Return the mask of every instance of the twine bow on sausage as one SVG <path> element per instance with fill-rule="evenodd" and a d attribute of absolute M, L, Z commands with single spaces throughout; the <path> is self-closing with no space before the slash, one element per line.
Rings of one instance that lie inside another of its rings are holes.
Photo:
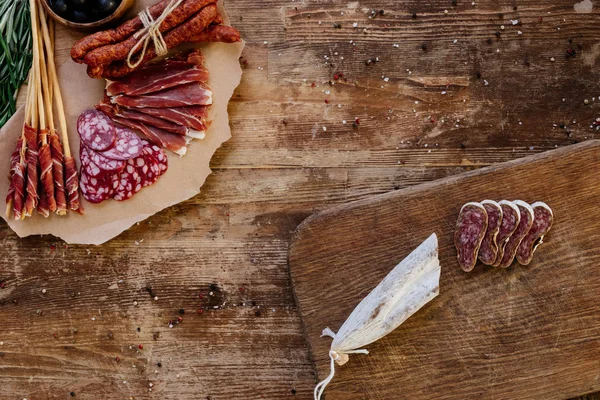
<path fill-rule="evenodd" d="M 184 0 L 171 0 L 160 15 L 155 21 L 149 10 L 149 7 L 140 12 L 138 15 L 144 27 L 134 34 L 134 38 L 139 39 L 137 43 L 131 49 L 126 60 L 127 66 L 132 69 L 137 67 L 142 62 L 147 50 L 148 45 L 151 39 L 153 41 L 156 52 L 158 56 L 164 55 L 169 51 L 160 30 L 160 26 L 162 23 Z M 142 47 L 140 55 L 136 62 L 132 62 L 133 55 Z"/>

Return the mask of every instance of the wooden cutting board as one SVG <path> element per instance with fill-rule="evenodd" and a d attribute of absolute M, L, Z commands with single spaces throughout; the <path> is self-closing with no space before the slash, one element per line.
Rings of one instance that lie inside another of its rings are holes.
<path fill-rule="evenodd" d="M 438 235 L 441 267 L 440 295 L 385 338 L 367 347 L 370 355 L 353 355 L 345 366 L 337 368 L 335 378 L 326 391 L 327 399 L 565 399 L 600 389 L 600 141 L 589 141 L 580 144 L 375 197 L 335 208 L 310 217 L 298 229 L 290 249 L 289 261 L 294 288 L 319 380 L 329 373 L 328 351 L 332 339 L 319 337 L 323 328 L 329 327 L 335 332 L 354 308 L 383 278 L 392 268 L 433 232 Z M 455 222 L 462 203 L 487 199 L 543 200 L 553 208 L 556 222 L 528 267 L 515 265 L 505 270 L 479 265 L 469 274 L 459 269 L 452 241 Z"/>

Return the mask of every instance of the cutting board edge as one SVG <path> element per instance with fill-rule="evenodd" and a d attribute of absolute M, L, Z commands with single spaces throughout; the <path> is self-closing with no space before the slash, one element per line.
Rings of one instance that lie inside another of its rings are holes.
<path fill-rule="evenodd" d="M 292 255 L 294 252 L 296 242 L 302 239 L 302 234 L 305 230 L 309 230 L 314 221 L 318 220 L 323 217 L 338 213 L 343 210 L 348 210 L 389 197 L 400 196 L 410 193 L 428 189 L 432 186 L 442 183 L 447 183 L 454 182 L 474 176 L 504 169 L 535 161 L 539 161 L 556 155 L 567 154 L 589 148 L 600 146 L 600 139 L 595 139 L 553 150 L 552 150 L 506 162 L 492 165 L 483 168 L 416 185 L 344 204 L 337 205 L 315 213 L 308 217 L 298 225 L 291 238 L 287 257 L 288 269 L 290 277 L 293 297 L 299 312 L 303 337 L 308 348 L 315 384 L 317 384 L 319 377 L 318 371 L 314 356 L 313 346 L 308 336 L 306 323 L 302 304 L 299 300 L 297 289 L 296 278 L 292 261 Z"/>
<path fill-rule="evenodd" d="M 349 210 L 390 197 L 401 197 L 407 194 L 425 190 L 433 186 L 446 183 L 452 183 L 475 176 L 505 169 L 527 163 L 538 161 L 558 155 L 567 154 L 589 148 L 600 146 L 600 139 L 593 139 L 579 143 L 521 158 L 497 164 L 458 174 L 397 190 L 381 194 L 368 197 L 367 198 L 333 206 L 313 214 L 300 223 L 292 235 L 288 252 L 288 264 L 290 268 L 290 274 L 292 275 L 291 255 L 294 250 L 295 243 L 300 240 L 303 232 L 309 228 L 313 221 L 339 212 L 342 210 Z"/>

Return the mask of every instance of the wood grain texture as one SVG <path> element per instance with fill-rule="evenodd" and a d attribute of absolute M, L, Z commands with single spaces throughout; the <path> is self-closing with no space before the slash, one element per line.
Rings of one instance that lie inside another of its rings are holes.
<path fill-rule="evenodd" d="M 563 399 L 600 389 L 599 367 L 600 327 L 596 317 L 600 298 L 600 257 L 595 249 L 600 237 L 600 214 L 595 203 L 600 194 L 595 172 L 600 166 L 600 140 L 585 143 L 500 165 L 336 207 L 307 219 L 299 228 L 290 247 L 291 276 L 306 332 L 321 380 L 329 374 L 329 347 L 332 339 L 320 337 L 322 329 L 329 327 L 336 332 L 354 308 L 387 274 L 391 269 L 433 232 L 438 236 L 441 273 L 440 295 L 388 336 L 366 347 L 370 352 L 369 356 L 351 355 L 349 363 L 338 369 L 334 380 L 327 389 L 327 399 L 493 399 Z M 453 242 L 454 229 L 460 208 L 465 202 L 486 199 L 504 199 L 543 200 L 553 208 L 555 224 L 527 267 L 514 265 L 506 270 L 478 264 L 473 272 L 467 274 L 459 267 Z"/>
<path fill-rule="evenodd" d="M 68 246 L 51 237 L 19 239 L 4 224 L 0 225 L 0 280 L 7 280 L 0 292 L 0 399 L 65 399 L 73 389 L 78 399 L 252 399 L 310 399 L 316 378 L 292 294 L 286 259 L 291 234 L 304 218 L 331 205 L 341 204 L 597 137 L 589 125 L 600 113 L 598 82 L 600 78 L 599 12 L 596 3 L 591 14 L 575 14 L 572 0 L 480 0 L 475 2 L 459 0 L 454 8 L 450 0 L 282 1 L 226 0 L 227 12 L 248 43 L 243 55 L 244 77 L 229 107 L 233 138 L 214 154 L 211 174 L 198 197 L 155 215 L 102 247 Z M 62 42 L 58 28 L 57 62 L 68 62 L 69 47 Z M 198 299 L 200 291 L 206 295 L 212 282 L 221 289 L 220 300 Z M 166 324 L 184 307 L 183 323 L 170 330 Z M 196 307 L 215 305 L 228 298 L 226 306 L 195 315 Z M 144 288 L 152 284 L 160 300 L 153 302 Z M 384 15 L 369 19 L 370 9 L 384 10 Z M 570 45 L 578 52 L 575 58 L 564 58 Z M 380 62 L 367 66 L 365 61 L 376 56 Z M 154 330 L 164 335 L 153 341 Z"/>

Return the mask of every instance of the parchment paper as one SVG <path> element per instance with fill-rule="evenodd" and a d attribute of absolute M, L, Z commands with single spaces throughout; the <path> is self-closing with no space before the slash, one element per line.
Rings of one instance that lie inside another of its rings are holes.
<path fill-rule="evenodd" d="M 1 206 L 2 216 L 13 230 L 21 237 L 37 234 L 51 234 L 61 238 L 68 243 L 87 244 L 101 244 L 116 236 L 136 223 L 166 208 L 197 195 L 210 172 L 209 162 L 216 149 L 231 137 L 227 108 L 228 103 L 243 74 L 238 61 L 245 42 L 243 42 L 234 44 L 214 43 L 199 45 L 206 59 L 205 64 L 210 73 L 209 84 L 213 91 L 213 104 L 210 108 L 209 117 L 213 121 L 204 139 L 191 141 L 186 155 L 182 158 L 168 151 L 169 169 L 154 185 L 144 188 L 130 199 L 122 202 L 108 200 L 98 204 L 91 204 L 82 199 L 85 216 L 71 211 L 64 218 L 54 214 L 47 219 L 38 214 L 21 221 L 7 219 Z M 79 160 L 79 136 L 76 130 L 76 118 L 84 109 L 91 108 L 103 98 L 104 80 L 89 78 L 86 73 L 86 65 L 73 63 L 70 59 L 57 68 L 65 108 L 72 154 Z M 24 111 L 22 107 L 0 131 L 0 177 L 6 177 L 9 173 L 9 160 L 23 126 Z M 131 13 L 136 13 L 157 0 L 139 0 Z M 0 183 L 0 198 L 4 199 L 9 183 L 7 179 L 1 178 Z M 219 7 L 226 24 L 230 24 L 220 1 Z M 68 37 L 75 43 L 76 33 Z"/>

